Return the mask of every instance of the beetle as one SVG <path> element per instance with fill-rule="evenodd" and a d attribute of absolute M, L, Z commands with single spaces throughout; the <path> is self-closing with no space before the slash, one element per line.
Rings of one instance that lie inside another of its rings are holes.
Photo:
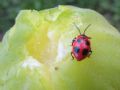
<path fill-rule="evenodd" d="M 75 26 L 79 32 L 79 35 L 75 37 L 72 41 L 72 48 L 71 55 L 74 60 L 74 58 L 78 61 L 80 61 L 86 58 L 87 57 L 89 57 L 92 53 L 91 46 L 91 42 L 90 41 L 91 37 L 89 37 L 86 35 L 85 34 L 86 30 L 92 25 L 90 23 L 85 29 L 83 33 L 81 34 L 79 27 L 74 23 Z"/>

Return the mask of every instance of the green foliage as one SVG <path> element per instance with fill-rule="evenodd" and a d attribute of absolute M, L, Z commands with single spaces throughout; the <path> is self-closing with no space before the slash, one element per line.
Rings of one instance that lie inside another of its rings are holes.
<path fill-rule="evenodd" d="M 119 23 L 118 23 L 120 20 L 120 0 L 48 0 L 50 1 L 46 0 L 0 0 L 0 32 L 4 32 L 10 28 L 14 23 L 15 18 L 19 11 L 23 9 L 34 9 L 39 10 L 47 8 L 51 8 L 61 4 L 68 5 L 73 5 L 83 8 L 90 8 L 95 10 L 99 12 L 108 18 L 109 21 L 118 28 L 120 29 Z"/>

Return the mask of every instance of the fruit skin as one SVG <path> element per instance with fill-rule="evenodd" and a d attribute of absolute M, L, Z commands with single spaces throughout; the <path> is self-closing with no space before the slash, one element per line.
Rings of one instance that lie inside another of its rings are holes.
<path fill-rule="evenodd" d="M 58 90 L 120 90 L 120 54 L 119 56 L 120 50 L 120 33 L 104 19 L 104 17 L 92 10 L 87 9 L 83 9 L 71 6 L 58 6 L 58 7 L 50 9 L 40 11 L 32 10 L 22 10 L 19 14 L 16 19 L 15 24 L 5 35 L 2 41 L 0 51 L 0 90 Z M 90 37 L 95 37 L 91 39 L 92 45 L 92 49 L 94 52 L 90 58 L 86 58 L 83 61 L 79 62 L 71 60 L 71 54 L 70 56 L 71 48 L 71 40 L 78 34 L 75 27 L 73 25 L 73 21 L 83 30 L 88 24 L 92 24 L 87 33 Z"/>

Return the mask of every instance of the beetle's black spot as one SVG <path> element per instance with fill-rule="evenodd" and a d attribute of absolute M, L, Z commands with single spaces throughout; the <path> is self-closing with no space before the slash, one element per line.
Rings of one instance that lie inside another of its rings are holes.
<path fill-rule="evenodd" d="M 89 46 L 90 45 L 89 41 L 86 41 L 86 45 Z"/>
<path fill-rule="evenodd" d="M 78 47 L 74 47 L 74 52 L 78 53 L 80 50 L 80 48 Z"/>
<path fill-rule="evenodd" d="M 82 41 L 79 39 L 77 39 L 77 42 L 80 43 Z"/>
<path fill-rule="evenodd" d="M 83 49 L 82 54 L 84 56 L 86 56 L 88 53 L 88 49 Z"/>

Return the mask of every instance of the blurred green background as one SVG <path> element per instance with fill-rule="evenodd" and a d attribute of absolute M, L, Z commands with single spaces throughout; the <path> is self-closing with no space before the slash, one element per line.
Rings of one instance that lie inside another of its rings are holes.
<path fill-rule="evenodd" d="M 1 39 L 3 35 L 14 23 L 16 16 L 20 10 L 25 9 L 33 9 L 40 10 L 48 8 L 51 8 L 61 4 L 64 5 L 72 5 L 77 6 L 83 8 L 89 8 L 95 10 L 105 16 L 111 24 L 115 26 L 119 31 L 120 29 L 120 24 L 119 26 L 120 18 L 120 0 L 0 0 L 0 37 Z"/>

